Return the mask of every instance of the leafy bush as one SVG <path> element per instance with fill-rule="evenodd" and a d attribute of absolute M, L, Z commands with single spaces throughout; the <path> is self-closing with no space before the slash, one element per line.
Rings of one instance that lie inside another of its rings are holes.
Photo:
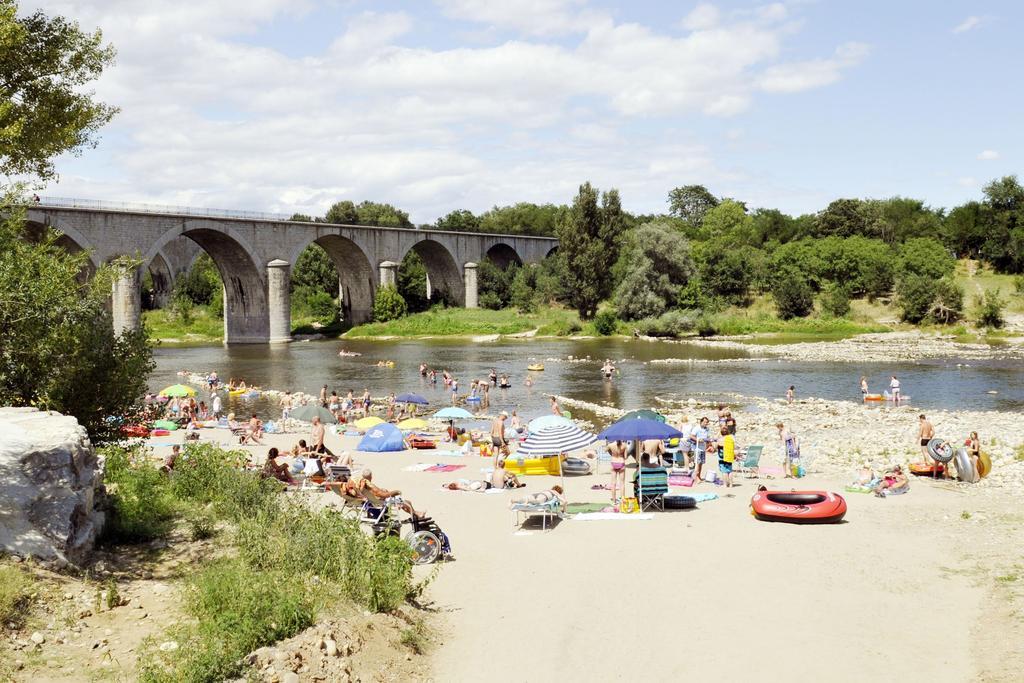
<path fill-rule="evenodd" d="M 304 303 L 306 308 L 312 316 L 319 322 L 324 325 L 329 325 L 337 321 L 339 314 L 339 308 L 334 298 L 326 292 L 322 291 L 312 291 L 307 295 Z"/>
<path fill-rule="evenodd" d="M 144 542 L 166 535 L 172 527 L 177 510 L 169 489 L 167 477 L 136 450 L 125 449 L 117 446 L 109 446 L 101 450 L 104 457 L 104 480 L 107 487 L 110 509 L 104 529 L 104 539 L 112 542 L 133 543 Z"/>
<path fill-rule="evenodd" d="M 408 309 L 405 300 L 394 286 L 389 285 L 378 288 L 375 298 L 373 308 L 373 314 L 375 322 L 386 322 L 398 319 L 403 317 L 408 313 Z"/>
<path fill-rule="evenodd" d="M 240 468 L 247 459 L 247 454 L 242 451 L 228 451 L 211 444 L 190 444 L 185 446 L 182 455 L 177 461 L 171 483 L 171 490 L 178 499 L 199 506 L 211 505 L 214 512 L 219 516 L 236 521 L 252 515 L 257 511 L 274 504 L 281 487 L 276 480 L 263 478 Z"/>
<path fill-rule="evenodd" d="M 536 289 L 538 280 L 539 268 L 532 266 L 526 266 L 517 270 L 510 287 L 510 305 L 525 313 L 534 311 L 537 304 L 538 294 Z"/>
<path fill-rule="evenodd" d="M 1015 293 L 1018 295 L 1024 295 L 1024 275 L 1019 275 L 1014 277 L 1014 283 Z"/>
<path fill-rule="evenodd" d="M 203 682 L 235 678 L 243 674 L 243 657 L 253 650 L 299 633 L 314 622 L 315 610 L 311 589 L 302 578 L 277 571 L 254 572 L 239 559 L 220 559 L 210 563 L 189 580 L 185 590 L 185 610 L 197 621 L 172 633 L 179 641 L 179 649 L 163 653 L 151 645 L 142 662 L 140 680 L 156 683 L 176 681 Z"/>
<path fill-rule="evenodd" d="M 928 316 L 935 322 L 948 325 L 958 321 L 963 317 L 964 299 L 963 290 L 952 278 L 948 277 L 940 280 L 936 283 L 935 294 Z"/>
<path fill-rule="evenodd" d="M 845 287 L 831 282 L 823 291 L 821 299 L 822 309 L 829 315 L 836 318 L 842 318 L 849 314 L 851 307 L 849 290 Z"/>
<path fill-rule="evenodd" d="M 913 274 L 937 280 L 952 274 L 955 267 L 955 260 L 946 247 L 939 241 L 931 238 L 914 238 L 906 241 L 899 249 L 899 264 L 901 272 Z"/>
<path fill-rule="evenodd" d="M 173 298 L 170 307 L 170 311 L 172 318 L 181 324 L 186 326 L 191 325 L 194 319 L 194 302 L 187 296 L 178 292 Z"/>
<path fill-rule="evenodd" d="M 1003 312 L 1007 302 L 1001 297 L 999 289 L 995 290 L 987 290 L 981 295 L 975 298 L 975 305 L 977 309 L 977 324 L 983 327 L 999 329 L 1003 327 L 1005 323 Z"/>
<path fill-rule="evenodd" d="M 697 329 L 698 313 L 694 311 L 680 310 L 671 310 L 656 318 L 647 318 L 637 321 L 634 325 L 635 329 L 642 335 L 654 337 L 680 337 Z"/>
<path fill-rule="evenodd" d="M 19 567 L 12 565 L 0 565 L 0 625 L 13 624 L 17 627 L 24 623 L 27 615 L 27 609 L 34 594 L 34 584 L 29 575 Z"/>
<path fill-rule="evenodd" d="M 936 294 L 936 284 L 934 280 L 923 276 L 910 274 L 905 276 L 901 279 L 897 288 L 897 303 L 901 312 L 901 319 L 906 322 L 916 324 L 927 318 Z"/>
<path fill-rule="evenodd" d="M 594 327 L 596 332 L 602 336 L 606 336 L 614 334 L 617 328 L 618 320 L 614 311 L 609 309 L 605 309 L 598 312 L 594 319 Z"/>
<path fill-rule="evenodd" d="M 189 298 L 195 305 L 206 305 L 211 303 L 217 292 L 222 292 L 223 286 L 220 275 L 211 257 L 204 252 L 199 255 L 190 269 L 175 280 L 172 298 L 183 296 Z"/>
<path fill-rule="evenodd" d="M 479 299 L 479 303 L 480 307 L 491 310 L 499 310 L 503 308 L 502 301 L 496 293 L 489 291 L 480 294 Z"/>
<path fill-rule="evenodd" d="M 775 301 L 778 314 L 781 319 L 786 320 L 796 317 L 806 317 L 813 309 L 813 290 L 804 278 L 798 273 L 790 268 L 780 273 L 773 285 L 772 295 Z"/>

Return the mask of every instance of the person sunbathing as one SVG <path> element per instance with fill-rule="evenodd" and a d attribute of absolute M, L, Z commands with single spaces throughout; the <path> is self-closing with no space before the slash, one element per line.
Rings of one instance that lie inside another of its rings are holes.
<path fill-rule="evenodd" d="M 563 494 L 564 492 L 561 486 L 555 485 L 550 489 L 529 494 L 522 498 L 511 501 L 510 507 L 518 504 L 535 505 L 541 505 L 549 503 L 555 500 L 560 501 L 562 505 L 566 505 L 567 501 Z"/>
<path fill-rule="evenodd" d="M 475 480 L 461 479 L 457 481 L 442 485 L 442 488 L 455 491 L 483 492 L 494 487 L 490 481 L 482 480 Z"/>
<path fill-rule="evenodd" d="M 356 490 L 359 495 L 374 503 L 378 501 L 382 503 L 387 499 L 401 496 L 401 490 L 389 490 L 381 488 L 375 485 L 372 480 L 373 474 L 369 467 L 361 471 L 361 476 L 356 485 Z M 398 506 L 404 511 L 416 518 L 425 517 L 425 511 L 416 512 L 410 500 L 402 499 Z"/>
<path fill-rule="evenodd" d="M 874 490 L 876 496 L 883 497 L 907 493 L 909 489 L 909 481 L 906 475 L 903 473 L 900 465 L 896 465 L 891 471 L 884 476 L 882 480 Z"/>
<path fill-rule="evenodd" d="M 277 447 L 272 447 L 268 452 L 267 458 L 261 475 L 266 478 L 274 478 L 285 483 L 292 483 L 292 479 L 289 473 L 289 466 L 285 463 L 278 463 L 277 459 L 280 455 Z"/>

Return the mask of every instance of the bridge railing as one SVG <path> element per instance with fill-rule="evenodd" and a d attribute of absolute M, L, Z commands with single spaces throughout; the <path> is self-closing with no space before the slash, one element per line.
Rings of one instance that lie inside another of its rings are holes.
<path fill-rule="evenodd" d="M 135 212 L 217 218 L 232 218 L 260 220 L 288 221 L 292 214 L 283 214 L 262 212 L 168 205 L 73 198 L 49 196 L 41 196 L 36 204 L 41 207 L 58 208 L 70 208 Z"/>

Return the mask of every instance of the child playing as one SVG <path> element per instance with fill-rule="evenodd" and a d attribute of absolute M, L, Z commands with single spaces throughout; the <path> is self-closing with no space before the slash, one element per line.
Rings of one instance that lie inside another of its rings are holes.
<path fill-rule="evenodd" d="M 719 468 L 725 482 L 726 487 L 732 487 L 733 483 L 732 479 L 733 465 L 735 458 L 735 445 L 734 436 L 730 433 L 728 428 L 724 426 L 721 429 L 722 436 L 719 457 Z"/>

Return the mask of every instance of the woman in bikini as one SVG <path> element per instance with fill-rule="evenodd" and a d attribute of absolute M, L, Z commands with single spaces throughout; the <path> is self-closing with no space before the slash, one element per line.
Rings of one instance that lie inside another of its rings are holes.
<path fill-rule="evenodd" d="M 462 479 L 457 481 L 442 485 L 443 489 L 475 492 L 483 492 L 489 489 L 493 488 L 493 484 L 485 480 L 474 480 Z"/>
<path fill-rule="evenodd" d="M 557 499 L 565 506 L 566 500 L 563 494 L 563 490 L 561 486 L 555 484 L 551 489 L 537 492 L 530 494 L 523 498 L 511 501 L 510 505 L 521 504 L 541 505 Z"/>
<path fill-rule="evenodd" d="M 620 486 L 623 498 L 626 490 L 625 485 L 625 475 L 626 447 L 622 441 L 618 440 L 608 446 L 608 451 L 611 457 L 611 475 L 612 479 L 611 484 L 611 496 L 613 505 L 620 501 L 616 494 Z"/>

